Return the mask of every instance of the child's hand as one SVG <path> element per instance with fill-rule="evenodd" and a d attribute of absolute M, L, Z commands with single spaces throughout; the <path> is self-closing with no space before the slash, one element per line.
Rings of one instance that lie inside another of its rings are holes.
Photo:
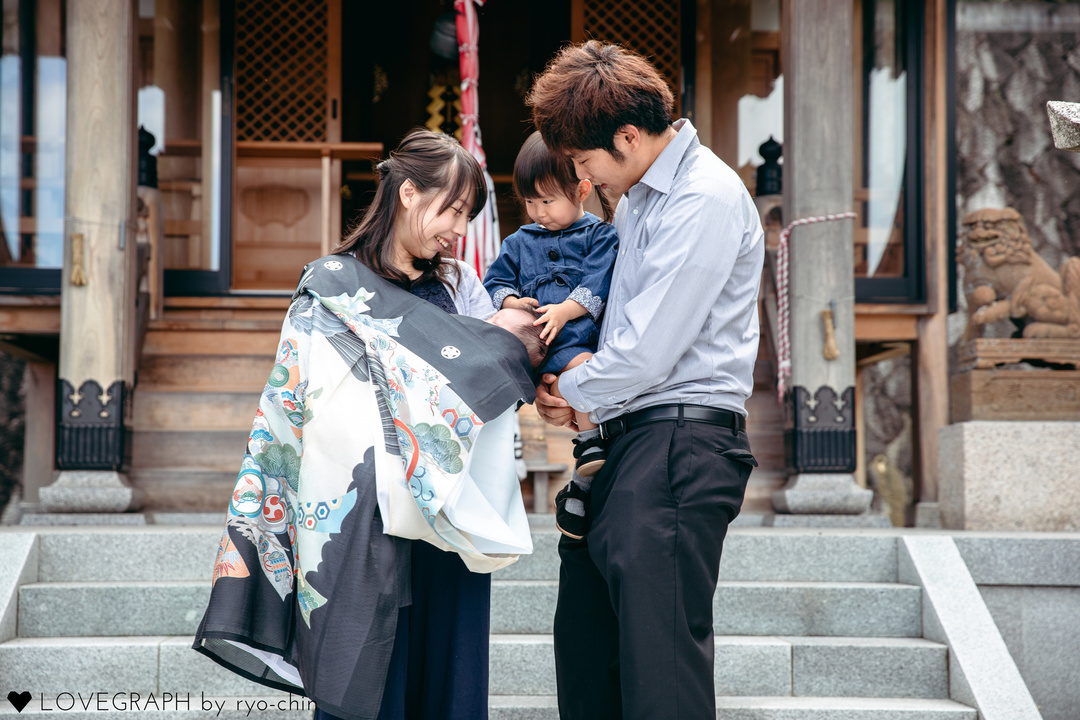
<path fill-rule="evenodd" d="M 539 302 L 535 298 L 527 297 L 521 298 L 514 296 L 509 296 L 502 302 L 502 308 L 505 309 L 509 308 L 533 311 L 539 306 Z"/>
<path fill-rule="evenodd" d="M 544 306 L 537 308 L 536 312 L 542 315 L 533 323 L 534 325 L 545 324 L 545 328 L 540 332 L 540 338 L 545 340 L 546 344 L 550 345 L 566 323 L 585 314 L 585 309 L 578 303 L 572 300 L 568 300 L 561 303 Z"/>

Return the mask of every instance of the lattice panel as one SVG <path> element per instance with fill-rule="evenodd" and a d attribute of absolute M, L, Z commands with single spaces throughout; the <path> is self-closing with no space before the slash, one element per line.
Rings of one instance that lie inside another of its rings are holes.
<path fill-rule="evenodd" d="M 620 43 L 651 60 L 668 82 L 675 96 L 677 109 L 679 104 L 679 81 L 681 65 L 680 21 L 678 0 L 636 0 L 630 3 L 623 0 L 584 0 L 584 37 L 615 43 Z"/>
<path fill-rule="evenodd" d="M 266 141 L 326 141 L 327 125 L 328 0 L 238 0 L 236 8 L 236 72 L 237 136 L 239 140 Z"/>

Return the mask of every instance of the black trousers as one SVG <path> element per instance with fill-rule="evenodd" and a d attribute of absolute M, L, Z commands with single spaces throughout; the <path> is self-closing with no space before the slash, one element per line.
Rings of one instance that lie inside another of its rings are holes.
<path fill-rule="evenodd" d="M 723 542 L 730 522 L 739 512 L 753 461 L 746 434 L 728 428 L 688 421 L 681 425 L 672 419 L 641 426 L 616 439 L 609 449 L 609 459 L 592 482 L 589 531 L 583 541 L 561 540 L 559 550 L 562 563 L 554 632 L 560 716 L 564 720 L 646 719 L 715 720 L 713 603 Z"/>

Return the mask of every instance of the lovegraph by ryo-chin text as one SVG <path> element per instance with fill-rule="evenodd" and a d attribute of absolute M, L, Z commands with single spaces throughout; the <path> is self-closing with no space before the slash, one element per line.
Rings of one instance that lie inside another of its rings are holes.
<path fill-rule="evenodd" d="M 135 692 L 119 692 L 111 693 L 102 691 L 84 693 L 80 691 L 74 693 L 66 691 L 48 699 L 43 694 L 39 694 L 41 712 L 57 711 L 61 712 L 94 710 L 101 711 L 137 711 L 141 712 L 197 709 L 219 716 L 227 707 L 248 715 L 272 711 L 309 710 L 314 709 L 314 703 L 308 698 L 292 695 L 278 700 L 233 698 L 208 698 L 201 692 L 198 698 L 193 698 L 191 693 L 152 693 L 145 695 Z"/>

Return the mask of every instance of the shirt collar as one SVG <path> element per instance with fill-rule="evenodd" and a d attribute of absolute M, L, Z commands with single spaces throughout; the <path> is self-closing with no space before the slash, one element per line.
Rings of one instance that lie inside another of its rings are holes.
<path fill-rule="evenodd" d="M 666 194 L 670 191 L 676 172 L 687 150 L 697 142 L 697 130 L 688 119 L 682 118 L 671 125 L 678 133 L 660 153 L 638 183 L 647 185 L 657 191 Z"/>

